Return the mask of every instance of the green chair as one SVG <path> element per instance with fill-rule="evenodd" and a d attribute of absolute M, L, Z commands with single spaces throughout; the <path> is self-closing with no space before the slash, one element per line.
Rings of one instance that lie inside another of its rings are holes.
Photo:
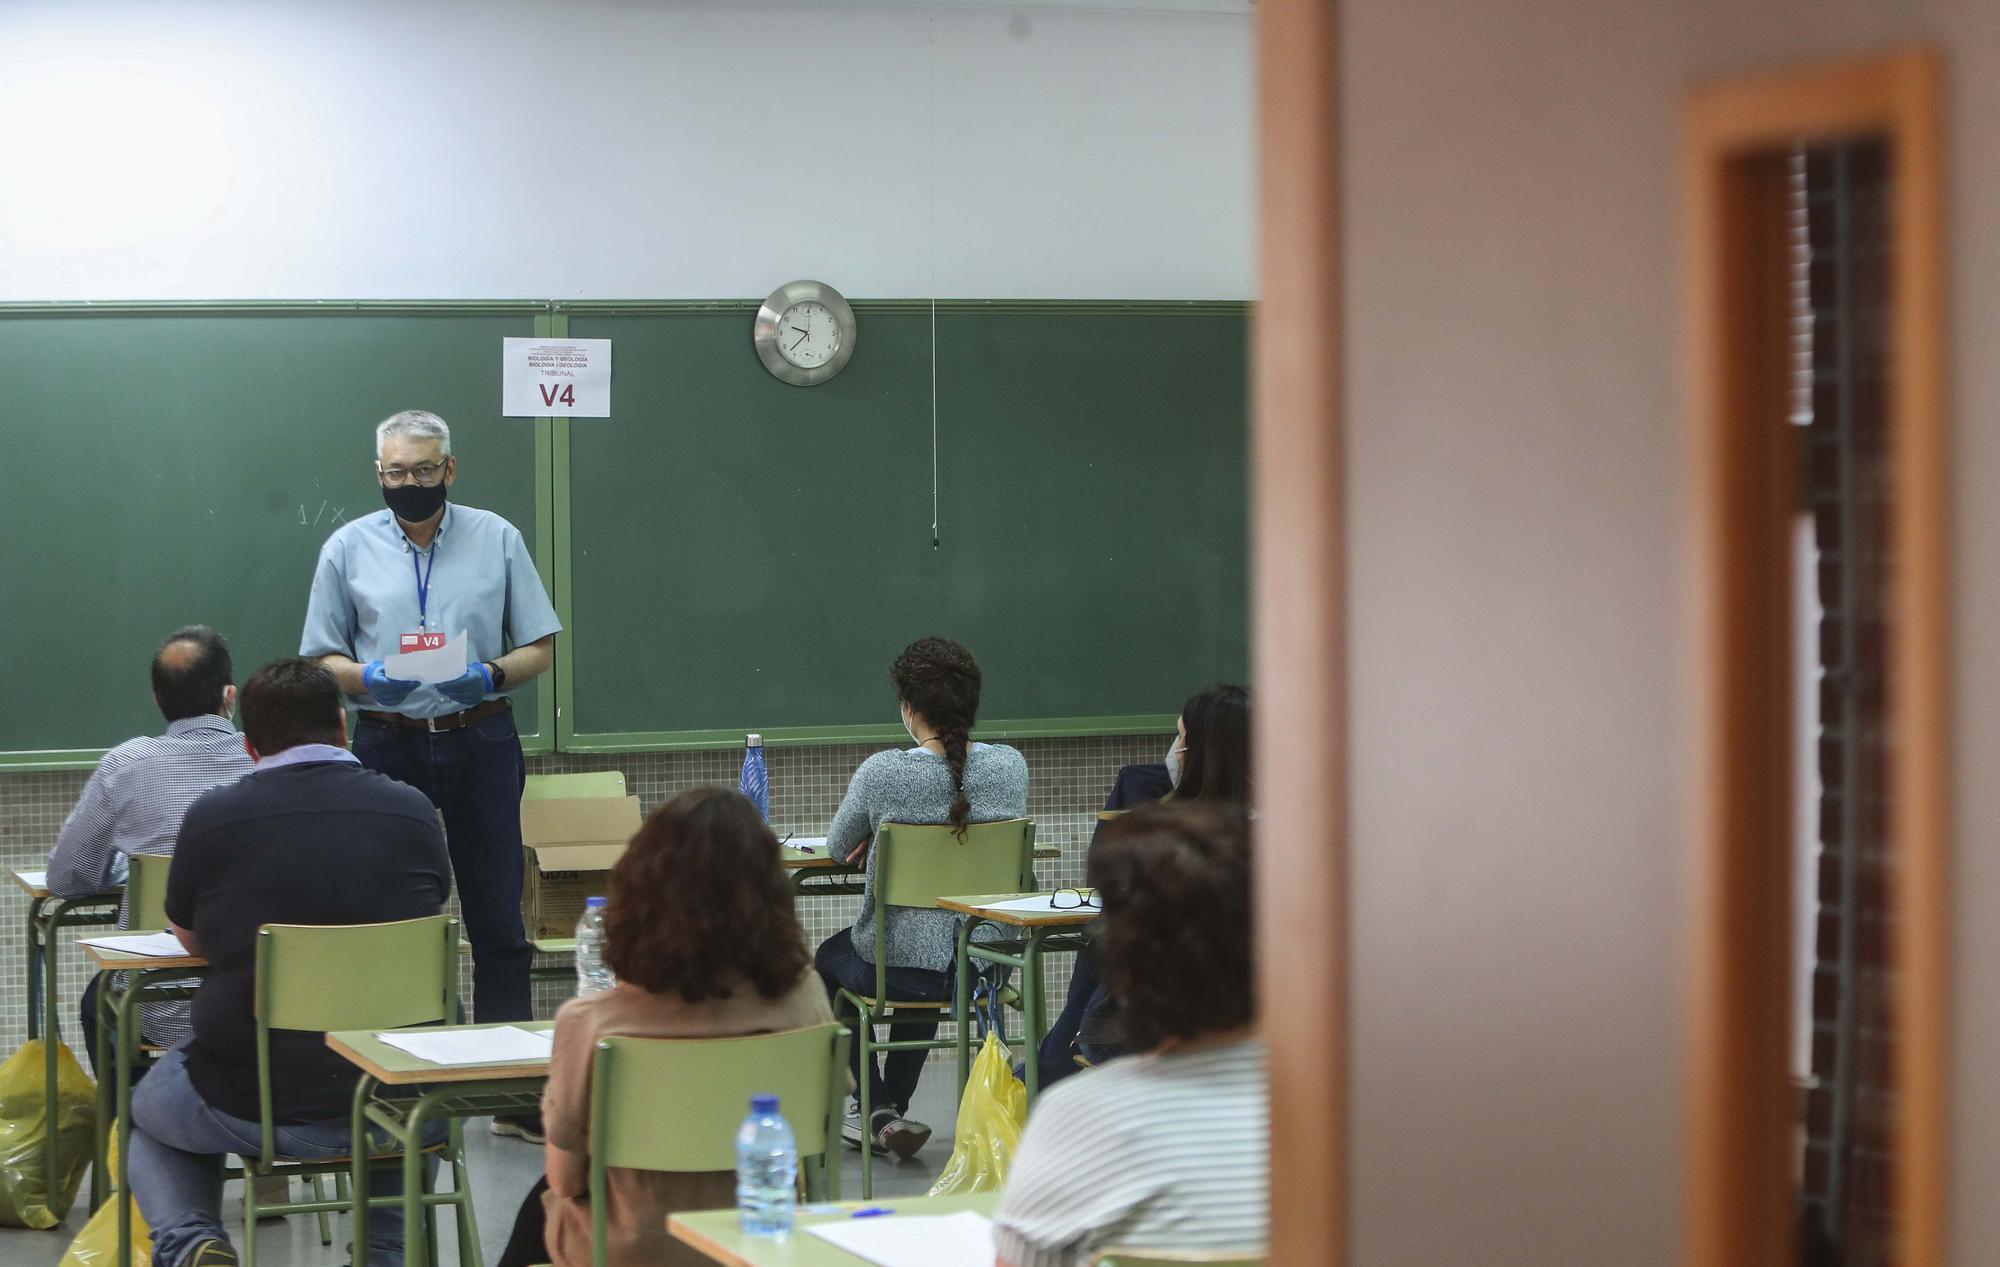
<path fill-rule="evenodd" d="M 625 774 L 618 770 L 527 775 L 521 799 L 530 800 L 563 799 L 605 797 L 621 797 L 627 794 Z"/>
<path fill-rule="evenodd" d="M 1034 821 L 1027 818 L 969 825 L 962 839 L 947 825 L 881 824 L 874 838 L 874 945 L 886 946 L 886 909 L 891 906 L 934 910 L 938 897 L 1033 890 Z M 875 1026 L 892 1024 L 895 1014 L 902 1011 L 952 1009 L 955 1002 L 892 1000 L 886 986 L 886 956 L 877 955 L 874 992 L 866 995 L 842 988 L 837 997 L 859 1013 L 857 1032 L 863 1075 L 858 1089 L 862 1127 L 862 1196 L 872 1197 L 871 1153 L 871 1079 L 866 1075 L 877 1051 L 955 1049 L 957 1038 L 876 1040 Z"/>
<path fill-rule="evenodd" d="M 734 1171 L 736 1134 L 753 1094 L 774 1093 L 793 1129 L 809 1201 L 838 1200 L 839 1178 L 835 1158 L 847 1085 L 848 1030 L 835 1022 L 806 1028 L 740 1037 L 701 1039 L 604 1038 L 597 1044 L 592 1063 L 588 1167 L 594 1267 L 606 1267 L 609 1167 L 666 1172 Z"/>
<path fill-rule="evenodd" d="M 1120 1249 L 1108 1249 L 1098 1253 L 1090 1261 L 1089 1267 L 1184 1267 L 1191 1264 L 1201 1264 L 1207 1267 L 1265 1267 L 1266 1259 L 1261 1253 L 1240 1251 L 1191 1251 Z"/>
<path fill-rule="evenodd" d="M 338 926 L 266 925 L 259 929 L 255 950 L 256 1051 L 262 1152 L 245 1158 L 245 1267 L 254 1267 L 259 1210 L 253 1177 L 298 1175 L 310 1179 L 315 1197 L 279 1207 L 285 1212 L 324 1214 L 349 1209 L 342 1179 L 353 1163 L 347 1158 L 306 1161 L 273 1156 L 274 1121 L 270 1083 L 270 1030 L 382 1030 L 457 1020 L 459 921 L 442 915 L 393 923 Z M 426 1195 L 423 1202 L 435 1262 L 435 1206 L 445 1203 L 455 1206 L 461 1261 L 478 1267 L 479 1246 L 459 1122 L 453 1118 L 446 1143 L 426 1151 L 443 1151 L 452 1170 L 452 1193 Z M 336 1199 L 326 1200 L 321 1179 L 336 1175 Z M 406 1237 L 421 1233 L 419 1228 L 404 1228 Z M 401 1204 L 384 1198 L 371 1204 Z"/>
<path fill-rule="evenodd" d="M 126 888 L 127 928 L 137 931 L 163 931 L 169 926 L 164 908 L 167 876 L 172 860 L 171 854 L 135 854 L 128 857 L 129 868 Z"/>

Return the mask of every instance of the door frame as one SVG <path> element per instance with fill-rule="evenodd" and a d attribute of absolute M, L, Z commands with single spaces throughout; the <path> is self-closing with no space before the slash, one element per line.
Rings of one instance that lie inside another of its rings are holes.
<path fill-rule="evenodd" d="M 1690 92 L 1683 114 L 1682 177 L 1697 616 L 1697 889 L 1689 1061 L 1688 1260 L 1699 1267 L 1762 1267 L 1792 1261 L 1792 1093 L 1788 1085 L 1791 751 L 1787 537 L 1795 452 L 1781 426 L 1787 383 L 1784 282 L 1769 233 L 1784 226 L 1780 156 L 1802 141 L 1876 134 L 1891 146 L 1893 298 L 1887 414 L 1894 464 L 1889 682 L 1897 745 L 1889 763 L 1890 837 L 1897 855 L 1889 952 L 1896 967 L 1895 1180 L 1898 1261 L 1905 1267 L 1945 1267 L 1950 911 L 1947 890 L 1950 849 L 1942 64 L 1934 51 L 1917 50 L 1705 84 Z"/>
<path fill-rule="evenodd" d="M 1259 821 L 1256 826 L 1256 938 L 1261 1019 L 1270 1059 L 1270 1262 L 1338 1267 L 1347 1260 L 1347 1020 L 1346 687 L 1338 70 L 1339 5 L 1333 0 L 1266 0 L 1256 11 L 1259 89 L 1261 289 L 1253 321 L 1252 489 L 1254 728 Z"/>

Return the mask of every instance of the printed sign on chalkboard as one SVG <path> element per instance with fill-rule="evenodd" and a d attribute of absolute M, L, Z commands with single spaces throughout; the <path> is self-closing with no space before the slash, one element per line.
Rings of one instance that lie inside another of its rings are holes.
<path fill-rule="evenodd" d="M 611 341 L 606 339 L 566 340 L 510 337 L 503 339 L 503 415 L 509 417 L 610 417 Z"/>

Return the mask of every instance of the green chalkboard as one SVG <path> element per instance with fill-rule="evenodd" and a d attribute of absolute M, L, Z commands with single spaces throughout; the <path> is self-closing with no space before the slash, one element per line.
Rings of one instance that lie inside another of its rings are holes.
<path fill-rule="evenodd" d="M 858 303 L 858 352 L 841 376 L 816 388 L 792 388 L 770 377 L 751 351 L 752 304 L 577 306 L 567 312 L 569 336 L 614 340 L 613 418 L 557 423 L 559 602 L 569 634 L 560 648 L 558 745 L 571 751 L 735 743 L 749 729 L 781 741 L 900 735 L 886 666 L 911 638 L 936 631 L 966 641 L 987 669 L 982 733 L 991 736 L 1153 729 L 1202 683 L 1247 672 L 1246 313 L 1241 305 L 947 303 Z M 937 540 L 933 546 L 933 384 L 935 380 Z"/>
<path fill-rule="evenodd" d="M 5 663 L 7 708 L 0 710 L 0 763 L 25 767 L 88 763 L 103 748 L 162 726 L 146 680 L 149 656 L 164 635 L 183 623 L 208 622 L 230 639 L 239 678 L 272 657 L 295 654 L 314 561 L 321 542 L 337 524 L 381 507 L 372 467 L 372 424 L 399 408 L 427 407 L 451 421 L 462 470 L 453 495 L 508 517 L 528 536 L 548 577 L 545 479 L 548 423 L 499 418 L 501 338 L 534 333 L 543 305 L 265 305 L 78 308 L 21 305 L 0 309 L 0 433 L 5 439 L 0 518 L 0 662 Z M 536 691 L 516 699 L 525 736 L 541 728 Z"/>

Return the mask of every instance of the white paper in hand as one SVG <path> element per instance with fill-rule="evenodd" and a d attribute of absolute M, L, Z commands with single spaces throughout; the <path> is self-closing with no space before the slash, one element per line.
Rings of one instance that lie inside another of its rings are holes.
<path fill-rule="evenodd" d="M 878 1267 L 993 1267 L 995 1257 L 990 1220 L 976 1213 L 964 1211 L 948 1215 L 908 1217 L 898 1214 L 862 1219 L 846 1219 L 808 1225 L 804 1230 Z"/>
<path fill-rule="evenodd" d="M 467 632 L 462 630 L 441 647 L 433 650 L 391 654 L 384 659 L 384 672 L 390 679 L 434 685 L 456 680 L 467 672 Z"/>

